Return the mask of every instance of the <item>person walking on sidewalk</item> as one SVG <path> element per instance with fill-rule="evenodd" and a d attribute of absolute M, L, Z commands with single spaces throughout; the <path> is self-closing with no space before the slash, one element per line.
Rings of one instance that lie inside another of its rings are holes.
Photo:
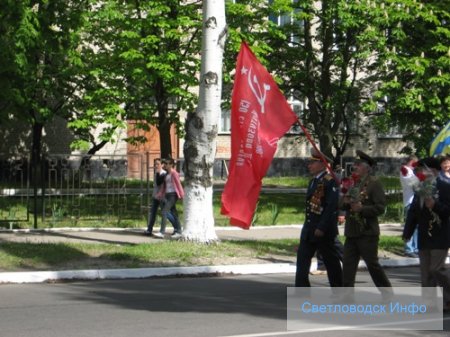
<path fill-rule="evenodd" d="M 331 287 L 338 287 L 342 286 L 342 270 L 339 258 L 339 254 L 334 244 L 334 241 L 338 233 L 337 224 L 337 214 L 338 208 L 339 192 L 337 184 L 333 177 L 327 172 L 325 163 L 320 159 L 325 157 L 328 161 L 330 160 L 312 148 L 311 155 L 307 164 L 309 172 L 313 178 L 310 182 L 307 191 L 306 199 L 305 220 L 300 237 L 300 244 L 297 251 L 297 258 L 295 282 L 295 287 L 310 287 L 309 274 L 312 259 L 317 250 L 321 253 L 327 272 L 328 279 Z"/>
<path fill-rule="evenodd" d="M 418 181 L 418 179 L 414 173 L 414 169 L 417 163 L 418 159 L 415 155 L 407 156 L 400 169 L 400 182 L 402 187 L 402 191 L 404 212 L 404 220 L 406 220 L 406 215 L 414 197 L 414 191 L 413 187 Z M 417 227 L 410 239 L 405 243 L 404 250 L 406 256 L 413 257 L 418 257 L 418 232 Z"/>
<path fill-rule="evenodd" d="M 421 277 L 421 282 L 423 289 L 423 295 L 425 300 L 429 306 L 437 306 L 436 287 L 438 285 L 443 288 L 444 311 L 450 310 L 450 269 L 447 269 L 445 263 L 449 246 L 450 226 L 449 220 L 450 212 L 450 176 L 449 174 L 447 184 L 440 180 L 441 176 L 436 179 L 439 171 L 439 161 L 435 158 L 426 158 L 419 161 L 416 173 L 420 181 L 415 188 L 416 192 L 407 216 L 403 234 L 403 240 L 408 241 L 417 227 L 418 229 L 418 238 L 419 258 Z M 450 158 L 449 156 L 448 163 L 450 170 Z"/>
<path fill-rule="evenodd" d="M 379 262 L 378 257 L 378 247 L 380 232 L 378 217 L 385 212 L 386 200 L 384 189 L 380 181 L 375 176 L 371 175 L 375 160 L 363 152 L 359 150 L 356 153 L 358 157 L 353 164 L 353 170 L 354 176 L 357 180 L 352 188 L 348 190 L 342 199 L 342 207 L 346 214 L 346 218 L 344 230 L 344 234 L 346 238 L 344 245 L 343 268 L 343 280 L 344 287 L 354 287 L 357 269 L 361 257 L 366 264 L 371 277 L 376 286 L 379 288 L 383 296 L 390 296 L 392 293 L 392 289 L 387 290 L 386 287 L 391 288 L 391 284 Z"/>
<path fill-rule="evenodd" d="M 164 178 L 167 173 L 162 166 L 163 164 L 160 158 L 156 158 L 154 161 L 154 176 L 152 198 L 152 203 L 149 212 L 147 225 L 147 229 L 144 233 L 144 235 L 152 236 L 156 238 L 164 238 L 163 234 L 159 232 L 153 233 L 153 228 L 156 220 L 158 209 L 161 207 L 162 210 L 164 204 L 161 199 L 157 197 L 158 193 L 164 182 Z M 170 211 L 167 215 L 168 219 L 174 226 L 175 220 Z"/>
<path fill-rule="evenodd" d="M 178 199 L 182 199 L 184 196 L 184 191 L 180 180 L 179 175 L 175 168 L 175 162 L 171 157 L 165 161 L 164 167 L 167 172 L 164 178 L 164 182 L 157 196 L 164 199 L 164 205 L 162 210 L 161 233 L 163 235 L 165 234 L 166 224 L 170 212 L 174 219 L 174 231 L 171 237 L 173 239 L 177 239 L 181 237 L 182 230 L 180 222 L 178 217 L 178 213 L 176 207 L 176 203 Z"/>

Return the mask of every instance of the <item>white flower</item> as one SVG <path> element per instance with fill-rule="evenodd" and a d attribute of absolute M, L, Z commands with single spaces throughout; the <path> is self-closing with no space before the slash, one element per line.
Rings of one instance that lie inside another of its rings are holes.
<path fill-rule="evenodd" d="M 62 31 L 61 27 L 55 24 L 53 24 L 49 26 L 50 29 L 55 32 L 59 32 Z"/>

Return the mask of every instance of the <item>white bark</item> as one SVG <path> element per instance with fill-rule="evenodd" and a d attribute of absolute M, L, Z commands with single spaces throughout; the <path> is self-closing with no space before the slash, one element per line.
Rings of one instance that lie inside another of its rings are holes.
<path fill-rule="evenodd" d="M 203 6 L 202 62 L 201 62 L 199 102 L 196 111 L 189 113 L 186 122 L 186 138 L 184 147 L 185 167 L 184 165 L 185 181 L 184 222 L 183 239 L 205 243 L 213 242 L 218 240 L 214 227 L 213 206 L 213 167 L 216 149 L 216 140 L 221 108 L 222 72 L 222 63 L 226 33 L 225 6 L 224 0 L 204 0 Z"/>
<path fill-rule="evenodd" d="M 218 240 L 218 238 L 214 228 L 213 203 L 212 197 L 213 195 L 212 186 L 206 188 L 197 184 L 191 184 L 185 188 L 184 211 L 184 221 L 185 226 L 183 232 L 183 239 L 203 243 L 210 243 Z"/>

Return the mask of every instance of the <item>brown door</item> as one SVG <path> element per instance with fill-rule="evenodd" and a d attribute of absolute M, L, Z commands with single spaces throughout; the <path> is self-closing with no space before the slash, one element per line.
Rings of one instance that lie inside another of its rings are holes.
<path fill-rule="evenodd" d="M 135 127 L 136 121 L 128 121 L 128 130 L 127 135 L 130 137 L 144 136 L 147 142 L 135 145 L 131 144 L 127 144 L 128 174 L 128 178 L 143 179 L 147 179 L 147 174 L 151 180 L 153 177 L 153 163 L 155 159 L 160 157 L 160 147 L 159 132 L 155 126 L 151 125 L 149 131 L 142 130 Z M 178 138 L 175 131 L 175 127 L 172 125 L 171 130 L 172 158 L 178 159 L 179 151 L 179 145 Z"/>

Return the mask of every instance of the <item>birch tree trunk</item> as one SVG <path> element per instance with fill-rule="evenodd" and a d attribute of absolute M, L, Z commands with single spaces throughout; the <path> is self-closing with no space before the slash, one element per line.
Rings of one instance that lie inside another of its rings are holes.
<path fill-rule="evenodd" d="M 185 167 L 184 165 L 185 187 L 184 210 L 184 229 L 182 239 L 192 241 L 204 243 L 210 243 L 218 240 L 214 227 L 213 204 L 213 168 L 216 150 L 216 140 L 221 111 L 222 63 L 226 33 L 225 6 L 224 0 L 204 0 L 203 5 L 203 26 L 200 83 L 199 84 L 199 101 L 196 112 L 188 112 L 186 123 L 186 135 L 184 149 Z"/>

